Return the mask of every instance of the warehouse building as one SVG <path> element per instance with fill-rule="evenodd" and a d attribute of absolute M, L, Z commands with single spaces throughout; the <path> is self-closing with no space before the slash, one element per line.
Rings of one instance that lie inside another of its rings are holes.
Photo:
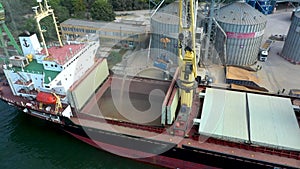
<path fill-rule="evenodd" d="M 95 33 L 99 34 L 101 44 L 104 45 L 112 46 L 116 44 L 120 44 L 124 47 L 134 47 L 138 46 L 145 47 L 145 40 L 147 39 L 148 33 L 145 25 L 138 22 L 132 23 L 111 22 L 97 21 L 92 21 L 73 19 L 69 19 L 60 24 L 63 38 L 71 38 L 84 35 L 91 33 Z"/>

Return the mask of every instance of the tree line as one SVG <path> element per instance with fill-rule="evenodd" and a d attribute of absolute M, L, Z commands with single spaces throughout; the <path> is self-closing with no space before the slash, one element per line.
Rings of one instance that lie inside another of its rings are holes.
<path fill-rule="evenodd" d="M 59 24 L 69 18 L 83 19 L 90 20 L 113 21 L 116 16 L 115 11 L 136 10 L 149 9 L 149 3 L 153 7 L 154 5 L 159 3 L 162 0 L 48 0 L 48 4 L 53 8 L 58 19 Z M 32 7 L 33 7 L 38 5 L 36 0 L 0 0 L 5 9 L 6 17 L 6 22 L 14 35 L 16 36 L 25 30 L 33 32 L 37 31 L 36 25 L 33 14 Z M 55 37 L 54 30 L 51 26 L 51 18 L 47 19 L 43 19 L 41 24 L 47 31 L 45 34 L 46 38 L 54 39 Z M 166 0 L 165 4 L 171 3 L 176 0 Z"/>

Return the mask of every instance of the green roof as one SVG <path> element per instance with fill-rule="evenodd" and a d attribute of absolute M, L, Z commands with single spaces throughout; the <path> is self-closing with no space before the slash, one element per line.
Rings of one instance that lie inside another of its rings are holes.
<path fill-rule="evenodd" d="M 35 61 L 34 59 L 33 61 L 29 63 L 30 64 L 25 67 L 24 68 L 24 72 L 39 74 L 43 74 L 44 72 L 45 76 L 44 79 L 44 83 L 46 84 L 50 83 L 48 76 L 49 77 L 50 77 L 52 81 L 60 72 L 47 70 L 44 69 L 42 64 L 37 63 L 36 59 Z M 22 71 L 22 69 L 18 67 L 13 67 L 13 70 L 18 71 Z"/>

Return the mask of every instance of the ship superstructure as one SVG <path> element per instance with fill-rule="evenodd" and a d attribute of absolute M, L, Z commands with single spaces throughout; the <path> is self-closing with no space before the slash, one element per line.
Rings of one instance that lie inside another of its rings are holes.
<path fill-rule="evenodd" d="M 70 42 L 62 47 L 58 46 L 53 46 L 48 49 L 49 53 L 48 57 L 39 45 L 36 34 L 27 34 L 29 35 L 22 34 L 20 38 L 25 56 L 13 56 L 9 58 L 10 64 L 4 66 L 4 70 L 6 77 L 8 77 L 10 86 L 13 90 L 14 95 L 17 95 L 26 97 L 33 96 L 31 92 L 34 90 L 53 92 L 66 96 L 66 92 L 72 84 L 82 76 L 95 62 L 94 57 L 100 43 L 96 41 L 74 42 Z"/>
<path fill-rule="evenodd" d="M 3 66 L 6 81 L 0 83 L 0 99 L 18 108 L 26 114 L 40 118 L 61 129 L 72 136 L 100 149 L 122 156 L 153 164 L 171 168 L 184 168 L 188 169 L 209 168 L 296 168 L 300 167 L 299 112 L 299 98 L 278 96 L 271 94 L 229 89 L 219 89 L 194 82 L 197 75 L 196 68 L 195 44 L 190 43 L 191 33 L 194 34 L 193 19 L 188 22 L 184 19 L 180 30 L 179 41 L 180 52 L 179 57 L 181 63 L 171 80 L 160 80 L 142 77 L 121 76 L 109 72 L 106 58 L 96 59 L 95 55 L 99 46 L 99 39 L 91 35 L 76 40 L 49 46 L 44 43 L 41 47 L 36 34 L 28 32 L 20 35 L 19 40 L 22 46 L 24 56 L 11 56 L 8 63 Z M 186 12 L 180 17 L 187 17 L 193 15 L 194 0 L 185 0 L 180 9 Z M 41 14 L 45 16 L 49 14 L 42 9 Z M 43 9 L 51 9 L 46 4 Z"/>
<path fill-rule="evenodd" d="M 73 41 L 66 41 L 63 45 L 58 35 L 59 42 L 58 44 L 52 42 L 51 46 L 47 44 L 43 36 L 43 31 L 40 27 L 40 34 L 43 40 L 42 47 L 36 34 L 31 32 L 26 31 L 19 35 L 19 39 L 23 53 L 23 55 L 15 55 L 8 58 L 8 63 L 3 65 L 3 70 L 13 95 L 27 98 L 32 100 L 37 98 L 40 102 L 40 109 L 43 109 L 43 104 L 48 105 L 56 104 L 59 102 L 68 103 L 67 92 L 71 85 L 84 75 L 83 74 L 95 64 L 95 55 L 100 45 L 99 42 L 99 38 L 94 34 L 87 35 L 84 37 L 79 38 Z M 35 17 L 39 26 L 39 21 L 46 17 L 51 16 L 55 18 L 53 11 L 47 4 L 45 0 L 45 5 L 40 2 L 38 7 L 34 7 L 36 15 Z M 57 25 L 55 25 L 57 33 L 59 36 Z M 58 108 L 54 112 L 59 113 Z"/>

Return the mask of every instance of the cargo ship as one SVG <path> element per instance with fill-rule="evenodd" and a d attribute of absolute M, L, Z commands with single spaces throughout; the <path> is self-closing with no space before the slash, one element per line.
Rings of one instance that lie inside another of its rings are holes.
<path fill-rule="evenodd" d="M 252 91 L 215 88 L 202 84 L 201 78 L 197 78 L 193 48 L 186 47 L 179 49 L 180 65 L 169 80 L 161 80 L 136 76 L 125 76 L 112 73 L 109 69 L 105 58 L 97 58 L 96 53 L 100 46 L 98 37 L 90 34 L 82 38 L 71 41 L 62 42 L 48 46 L 43 38 L 42 48 L 35 33 L 25 32 L 18 37 L 22 46 L 23 56 L 10 56 L 2 68 L 6 78 L 0 82 L 0 99 L 12 106 L 31 116 L 41 119 L 86 143 L 105 151 L 127 158 L 168 168 L 192 169 L 205 168 L 299 168 L 300 162 L 299 100 L 295 97 L 286 97 Z M 39 6 L 35 8 L 36 18 L 54 15 L 53 10 L 46 2 L 39 1 Z M 184 46 L 184 40 L 182 36 L 179 40 L 179 46 Z M 194 30 L 182 28 L 182 32 Z"/>

